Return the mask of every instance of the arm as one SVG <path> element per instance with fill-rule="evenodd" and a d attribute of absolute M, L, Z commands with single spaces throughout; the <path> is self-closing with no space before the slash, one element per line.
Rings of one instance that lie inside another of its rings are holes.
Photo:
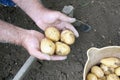
<path fill-rule="evenodd" d="M 21 9 L 35 21 L 37 20 L 35 19 L 39 16 L 34 17 L 33 15 L 41 15 L 38 13 L 41 13 L 44 7 L 43 6 L 40 2 L 40 0 L 13 0 Z"/>
<path fill-rule="evenodd" d="M 22 29 L 18 27 L 15 27 L 15 26 L 0 20 L 0 42 L 7 43 L 5 42 L 10 43 L 16 44 L 19 45 L 23 44 L 22 43 L 22 41 L 24 37 L 24 34 L 26 34 L 26 30 Z"/>
<path fill-rule="evenodd" d="M 39 32 L 38 32 L 34 30 L 26 30 L 13 25 L 0 20 L 0 42 L 7 43 L 11 43 L 23 46 L 29 53 L 31 55 L 41 60 L 63 60 L 67 58 L 66 56 L 51 56 L 41 53 L 39 45 L 41 41 L 44 37 L 44 35 Z"/>

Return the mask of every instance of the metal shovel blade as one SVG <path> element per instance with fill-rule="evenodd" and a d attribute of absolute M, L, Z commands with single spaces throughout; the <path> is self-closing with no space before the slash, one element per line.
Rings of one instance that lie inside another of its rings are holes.
<path fill-rule="evenodd" d="M 76 22 L 73 23 L 74 28 L 75 27 L 79 27 L 80 29 L 80 31 L 85 32 L 87 32 L 91 30 L 91 26 L 77 19 Z"/>

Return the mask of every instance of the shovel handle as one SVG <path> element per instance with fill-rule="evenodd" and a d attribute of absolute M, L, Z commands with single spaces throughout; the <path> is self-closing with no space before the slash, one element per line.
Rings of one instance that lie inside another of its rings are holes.
<path fill-rule="evenodd" d="M 18 72 L 13 79 L 14 80 L 22 80 L 27 72 L 29 71 L 30 67 L 30 66 L 38 59 L 32 56 L 30 56 L 21 68 Z"/>

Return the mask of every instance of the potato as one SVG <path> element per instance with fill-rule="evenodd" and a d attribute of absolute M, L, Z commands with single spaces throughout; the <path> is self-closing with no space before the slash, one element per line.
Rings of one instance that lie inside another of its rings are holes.
<path fill-rule="evenodd" d="M 106 57 L 108 58 L 104 58 L 100 60 L 100 64 L 97 64 L 91 67 L 90 72 L 88 73 L 86 78 L 88 79 L 85 80 L 89 80 L 88 77 L 88 74 L 90 79 L 90 80 L 94 79 L 96 79 L 95 76 L 97 77 L 97 80 L 120 80 L 120 58 L 114 57 Z M 91 78 L 91 76 L 93 77 L 95 78 Z"/>
<path fill-rule="evenodd" d="M 104 76 L 98 79 L 99 80 L 106 80 L 106 76 Z"/>
<path fill-rule="evenodd" d="M 118 76 L 120 76 L 120 67 L 119 67 L 115 69 L 115 74 Z"/>
<path fill-rule="evenodd" d="M 91 73 L 95 74 L 98 78 L 102 78 L 104 76 L 104 72 L 102 70 L 99 66 L 93 66 L 91 69 Z"/>
<path fill-rule="evenodd" d="M 51 55 L 53 55 L 55 51 L 55 44 L 50 40 L 46 38 L 42 39 L 40 46 L 41 47 L 41 51 L 46 54 Z"/>
<path fill-rule="evenodd" d="M 107 76 L 107 80 L 120 80 L 118 76 L 114 74 L 110 74 Z"/>
<path fill-rule="evenodd" d="M 56 42 L 55 46 L 56 44 L 56 54 L 61 56 L 65 56 L 69 54 L 70 52 L 70 48 L 67 44 L 60 42 Z"/>
<path fill-rule="evenodd" d="M 100 61 L 101 63 L 109 67 L 115 68 L 119 66 L 120 66 L 120 59 L 113 57 L 109 57 L 111 58 L 105 58 Z"/>
<path fill-rule="evenodd" d="M 101 64 L 100 67 L 103 71 L 105 75 L 108 75 L 114 73 L 114 68 L 106 66 L 107 65 Z"/>
<path fill-rule="evenodd" d="M 98 80 L 96 75 L 92 73 L 89 73 L 87 76 L 87 80 Z"/>
<path fill-rule="evenodd" d="M 61 41 L 65 43 L 70 45 L 74 43 L 75 41 L 75 36 L 73 32 L 69 30 L 65 30 L 61 32 Z"/>
<path fill-rule="evenodd" d="M 48 27 L 45 31 L 45 35 L 47 38 L 52 40 L 53 41 L 58 41 L 60 38 L 60 33 L 58 29 L 54 27 Z"/>

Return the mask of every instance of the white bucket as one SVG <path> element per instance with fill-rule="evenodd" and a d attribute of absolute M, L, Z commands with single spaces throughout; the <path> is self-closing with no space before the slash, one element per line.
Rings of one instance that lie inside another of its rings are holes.
<path fill-rule="evenodd" d="M 93 65 L 99 64 L 101 59 L 107 57 L 116 57 L 120 58 L 120 46 L 107 46 L 109 47 L 97 48 L 93 48 L 95 47 L 88 49 L 87 53 L 87 57 L 88 57 L 87 61 L 85 65 L 83 76 L 83 80 L 86 80 L 86 76 L 90 69 Z"/>

